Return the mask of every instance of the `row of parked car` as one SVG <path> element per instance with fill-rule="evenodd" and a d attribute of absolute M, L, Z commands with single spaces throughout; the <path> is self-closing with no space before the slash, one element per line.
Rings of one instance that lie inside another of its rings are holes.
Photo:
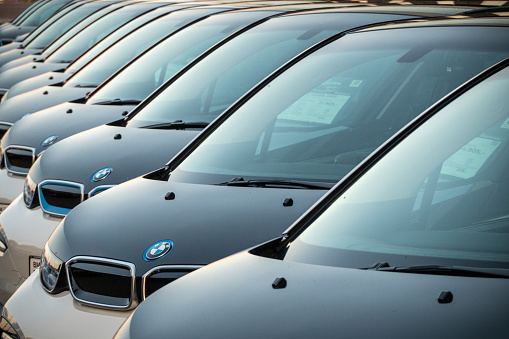
<path fill-rule="evenodd" d="M 439 337 L 504 337 L 509 329 L 504 317 L 509 300 L 509 217 L 506 143 L 509 139 L 509 20 L 507 7 L 459 3 L 450 5 L 344 1 L 290 1 L 76 0 L 59 3 L 59 10 L 26 35 L 0 47 L 0 307 L 0 334 L 2 338 L 145 338 L 153 336 L 200 337 Z M 20 15 L 26 17 L 57 0 L 40 0 Z"/>

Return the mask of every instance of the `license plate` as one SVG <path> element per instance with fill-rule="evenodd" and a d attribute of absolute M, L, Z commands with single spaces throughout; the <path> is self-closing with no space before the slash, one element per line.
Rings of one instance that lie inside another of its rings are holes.
<path fill-rule="evenodd" d="M 29 273 L 30 275 L 40 266 L 41 262 L 41 257 L 30 257 L 29 260 Z"/>

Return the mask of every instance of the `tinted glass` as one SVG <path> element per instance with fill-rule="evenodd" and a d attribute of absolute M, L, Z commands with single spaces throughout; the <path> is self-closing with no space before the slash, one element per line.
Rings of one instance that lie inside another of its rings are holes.
<path fill-rule="evenodd" d="M 65 85 L 70 87 L 79 86 L 88 86 L 93 87 L 97 86 L 105 80 L 123 65 L 143 51 L 151 45 L 164 37 L 171 34 L 184 25 L 196 19 L 199 12 L 194 12 L 178 11 L 149 23 L 121 40 L 91 62 L 67 81 Z M 81 61 L 72 65 L 72 69 L 78 67 Z"/>
<path fill-rule="evenodd" d="M 92 3 L 90 3 L 79 7 L 71 11 L 60 19 L 56 21 L 39 35 L 24 46 L 27 48 L 35 48 L 40 49 L 44 48 L 62 34 L 78 22 L 81 28 L 81 20 L 97 10 L 98 6 Z"/>
<path fill-rule="evenodd" d="M 35 12 L 31 15 L 24 21 L 19 26 L 38 26 L 47 19 L 65 4 L 64 2 L 50 1 L 42 6 Z"/>
<path fill-rule="evenodd" d="M 106 37 L 97 43 L 76 59 L 67 67 L 65 73 L 72 74 L 76 72 L 98 55 L 108 48 L 134 31 L 138 29 L 148 22 L 163 15 L 183 7 L 186 5 L 177 6 L 176 4 L 172 6 L 166 6 L 149 12 L 128 22 L 118 29 L 112 32 Z M 166 28 L 161 28 L 161 34 L 168 33 L 170 32 L 163 30 Z M 153 43 L 149 36 L 147 45 Z M 129 53 L 120 53 L 120 55 L 127 54 Z M 132 47 L 136 49 L 136 46 Z"/>
<path fill-rule="evenodd" d="M 316 13 L 285 16 L 271 19 L 243 33 L 217 50 L 192 68 L 143 108 L 128 124 L 133 127 L 182 120 L 188 122 L 211 122 L 219 114 L 253 86 L 285 62 L 312 45 L 325 38 L 354 26 L 381 20 L 389 20 L 399 16 L 381 14 L 327 13 Z"/>
<path fill-rule="evenodd" d="M 270 12 L 238 12 L 215 15 L 182 30 L 162 42 L 145 54 L 116 76 L 90 98 L 88 103 L 93 104 L 116 99 L 123 100 L 142 100 L 196 57 L 222 39 L 242 27 L 263 17 L 268 16 Z"/>
<path fill-rule="evenodd" d="M 347 35 L 307 57 L 273 81 L 243 105 L 182 162 L 172 174 L 170 180 L 204 183 L 221 183 L 236 177 L 248 179 L 263 178 L 335 183 L 357 165 L 360 161 L 394 133 L 422 111 L 472 76 L 509 55 L 509 46 L 498 43 L 499 36 L 508 36 L 509 30 L 485 27 L 450 27 L 428 28 L 371 31 Z"/>
<path fill-rule="evenodd" d="M 377 262 L 388 262 L 392 266 L 424 265 L 437 264 L 509 268 L 509 164 L 507 154 L 509 143 L 509 69 L 502 72 L 470 90 L 430 119 L 395 148 L 341 196 L 293 242 L 285 259 L 332 265 L 366 267 Z"/>
<path fill-rule="evenodd" d="M 90 47 L 123 24 L 144 12 L 160 4 L 144 4 L 142 5 L 137 5 L 127 6 L 105 16 L 96 21 L 74 36 L 59 48 L 46 59 L 46 62 L 69 62 L 73 60 Z"/>

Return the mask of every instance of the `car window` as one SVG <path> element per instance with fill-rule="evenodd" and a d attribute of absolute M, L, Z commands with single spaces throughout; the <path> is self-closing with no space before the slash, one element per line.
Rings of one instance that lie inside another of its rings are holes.
<path fill-rule="evenodd" d="M 85 4 L 72 10 L 60 19 L 50 26 L 40 34 L 32 40 L 28 42 L 24 47 L 29 48 L 41 49 L 47 47 L 49 43 L 55 40 L 56 37 L 58 37 L 69 29 L 69 28 L 77 23 L 80 24 L 82 19 L 85 18 L 92 13 L 98 10 L 98 7 L 91 3 L 89 4 Z"/>
<path fill-rule="evenodd" d="M 133 5 L 122 8 L 101 18 L 75 35 L 68 41 L 48 57 L 45 62 L 68 62 L 72 61 L 82 53 L 108 34 L 113 31 L 126 22 L 139 15 L 143 10 L 137 6 Z"/>
<path fill-rule="evenodd" d="M 66 82 L 65 87 L 86 86 L 97 86 L 130 60 L 139 54 L 151 45 L 164 37 L 164 35 L 169 35 L 195 18 L 184 11 L 185 12 L 176 12 L 153 21 L 130 34 L 112 46 L 103 53 L 86 65 L 86 67 L 74 75 Z M 78 69 L 82 63 L 79 61 L 69 66 L 74 70 Z"/>
<path fill-rule="evenodd" d="M 237 13 L 223 14 L 209 17 L 182 30 L 160 43 L 130 65 L 91 96 L 87 103 L 92 104 L 115 99 L 126 100 L 142 100 L 158 87 L 200 54 L 241 27 L 270 14 L 261 12 L 235 12 Z"/>
<path fill-rule="evenodd" d="M 51 1 L 46 3 L 39 8 L 20 24 L 20 26 L 38 26 L 52 15 L 59 9 L 65 5 L 66 3 L 62 1 Z"/>
<path fill-rule="evenodd" d="M 388 262 L 393 266 L 404 266 L 420 264 L 438 264 L 509 268 L 509 205 L 508 201 L 509 177 L 507 152 L 509 145 L 509 99 L 505 93 L 509 87 L 509 68 L 471 89 L 431 118 L 386 156 L 334 202 L 329 208 L 304 231 L 288 252 L 287 259 L 325 264 L 365 267 L 378 262 Z M 329 255 L 332 259 L 326 259 L 325 252 Z"/>
<path fill-rule="evenodd" d="M 348 22 L 349 13 L 315 13 L 307 15 L 284 16 L 271 19 L 245 32 L 225 44 L 194 66 L 150 102 L 130 120 L 129 126 L 133 127 L 182 120 L 188 122 L 210 122 L 257 83 L 291 58 L 323 39 L 348 28 L 352 23 Z M 368 14 L 349 19 L 359 24 L 370 22 L 375 18 Z M 380 15 L 379 18 L 388 20 L 391 16 Z"/>
<path fill-rule="evenodd" d="M 425 109 L 459 85 L 484 69 L 504 58 L 509 52 L 508 48 L 486 38 L 472 39 L 471 34 L 463 35 L 472 28 L 447 27 L 443 29 L 426 28 L 388 31 L 384 30 L 351 34 L 339 39 L 305 58 L 266 86 L 242 106 L 193 151 L 170 176 L 170 180 L 205 183 L 220 183 L 240 176 L 246 180 L 260 178 L 337 182 L 383 142 Z"/>

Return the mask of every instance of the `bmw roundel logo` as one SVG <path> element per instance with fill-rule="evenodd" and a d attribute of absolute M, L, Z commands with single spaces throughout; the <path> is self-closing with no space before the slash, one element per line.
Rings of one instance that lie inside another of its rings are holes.
<path fill-rule="evenodd" d="M 43 140 L 43 142 L 41 144 L 42 147 L 46 147 L 51 145 L 53 144 L 57 141 L 58 137 L 58 135 L 52 135 Z"/>
<path fill-rule="evenodd" d="M 111 174 L 113 170 L 111 167 L 108 167 L 101 169 L 94 173 L 90 180 L 93 182 L 97 182 L 103 180 Z"/>
<path fill-rule="evenodd" d="M 170 240 L 164 240 L 156 243 L 147 248 L 143 254 L 143 259 L 146 261 L 150 261 L 158 259 L 166 255 L 173 247 L 173 242 Z"/>

